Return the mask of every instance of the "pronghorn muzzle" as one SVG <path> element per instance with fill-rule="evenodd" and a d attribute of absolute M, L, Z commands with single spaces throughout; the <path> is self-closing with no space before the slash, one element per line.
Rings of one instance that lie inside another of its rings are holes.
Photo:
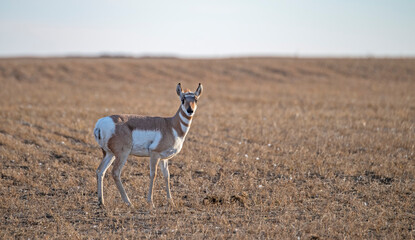
<path fill-rule="evenodd" d="M 188 102 L 188 107 L 186 109 L 187 113 L 191 115 L 193 114 L 196 108 L 196 105 L 194 100 L 193 99 L 189 101 Z"/>

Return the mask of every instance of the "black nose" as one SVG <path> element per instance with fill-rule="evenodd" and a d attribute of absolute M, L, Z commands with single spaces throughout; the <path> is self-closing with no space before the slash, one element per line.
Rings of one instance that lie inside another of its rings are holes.
<path fill-rule="evenodd" d="M 187 110 L 187 111 L 189 114 L 193 114 L 193 110 L 189 107 Z"/>

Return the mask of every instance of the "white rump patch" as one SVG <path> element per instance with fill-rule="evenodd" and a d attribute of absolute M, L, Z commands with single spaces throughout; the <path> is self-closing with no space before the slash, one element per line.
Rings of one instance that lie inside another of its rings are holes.
<path fill-rule="evenodd" d="M 148 156 L 149 154 L 149 150 L 153 150 L 156 149 L 162 137 L 162 135 L 160 131 L 145 130 L 133 130 L 132 135 L 133 145 L 131 154 L 139 156 Z"/>
<path fill-rule="evenodd" d="M 104 150 L 108 151 L 108 147 L 107 145 L 108 141 L 112 136 L 115 132 L 115 125 L 111 117 L 105 117 L 98 120 L 95 126 L 94 132 L 96 139 L 98 143 Z"/>

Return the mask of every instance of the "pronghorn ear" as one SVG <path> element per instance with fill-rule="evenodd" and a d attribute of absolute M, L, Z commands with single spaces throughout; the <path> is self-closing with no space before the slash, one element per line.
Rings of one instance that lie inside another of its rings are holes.
<path fill-rule="evenodd" d="M 182 97 L 182 90 L 181 85 L 179 82 L 176 88 L 177 95 L 180 97 Z"/>
<path fill-rule="evenodd" d="M 198 97 L 200 97 L 203 91 L 203 87 L 200 82 L 199 85 L 196 91 L 195 90 L 195 95 Z"/>

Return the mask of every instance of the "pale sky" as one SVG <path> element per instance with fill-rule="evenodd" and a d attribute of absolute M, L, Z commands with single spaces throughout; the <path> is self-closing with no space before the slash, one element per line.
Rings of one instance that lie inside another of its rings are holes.
<path fill-rule="evenodd" d="M 168 1 L 152 0 L 145 1 L 121 0 L 0 0 L 0 57 L 21 56 L 56 56 L 79 55 L 94 56 L 102 54 L 123 54 L 132 56 L 155 55 L 164 55 L 186 57 L 273 56 L 415 56 L 415 1 L 411 0 L 316 0 L 292 1 L 264 0 L 172 0 Z"/>

